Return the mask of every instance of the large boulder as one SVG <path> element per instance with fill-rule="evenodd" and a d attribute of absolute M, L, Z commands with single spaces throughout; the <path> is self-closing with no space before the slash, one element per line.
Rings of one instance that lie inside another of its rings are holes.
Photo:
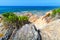
<path fill-rule="evenodd" d="M 15 36 L 12 40 L 40 40 L 40 36 L 38 32 L 33 24 L 28 24 L 24 25 L 21 29 L 18 30 Z"/>

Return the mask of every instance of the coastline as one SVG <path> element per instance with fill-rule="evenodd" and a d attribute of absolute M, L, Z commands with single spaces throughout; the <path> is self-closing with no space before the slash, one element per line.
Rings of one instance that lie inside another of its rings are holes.
<path fill-rule="evenodd" d="M 28 12 L 26 12 L 24 11 L 24 12 L 22 11 L 22 13 L 19 12 L 6 12 L 1 14 L 1 16 L 0 16 L 0 40 L 52 40 L 52 39 L 55 40 L 55 39 L 60 39 L 60 8 L 57 9 L 51 10 L 47 12 L 46 13 L 44 12 L 45 14 L 42 15 L 42 13 L 38 12 L 38 10 L 35 12 L 34 13 L 36 13 L 36 14 L 34 14 L 28 11 Z M 56 38 L 55 37 L 56 36 Z M 38 13 L 39 13 L 39 14 Z M 37 14 L 38 14 L 38 15 Z M 38 16 L 39 15 L 39 16 Z"/>

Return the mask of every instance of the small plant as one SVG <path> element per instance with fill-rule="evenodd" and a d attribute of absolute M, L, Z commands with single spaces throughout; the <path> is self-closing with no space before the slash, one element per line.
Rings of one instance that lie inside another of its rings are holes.
<path fill-rule="evenodd" d="M 28 23 L 28 19 L 30 19 L 26 16 L 20 16 L 18 17 L 20 24 L 24 25 L 22 24 Z"/>
<path fill-rule="evenodd" d="M 52 12 L 51 16 L 54 17 L 55 17 L 56 13 L 57 13 L 55 9 L 53 10 L 52 11 Z"/>
<path fill-rule="evenodd" d="M 28 21 L 29 18 L 26 16 L 19 16 L 18 19 L 19 17 L 19 21 Z"/>

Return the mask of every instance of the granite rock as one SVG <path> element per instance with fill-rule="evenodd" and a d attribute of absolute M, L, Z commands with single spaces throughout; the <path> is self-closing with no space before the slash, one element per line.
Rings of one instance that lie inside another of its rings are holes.
<path fill-rule="evenodd" d="M 41 39 L 37 30 L 36 29 L 34 25 L 30 24 L 28 24 L 24 25 L 21 29 L 18 30 L 14 38 L 12 39 L 15 40 L 40 40 Z"/>

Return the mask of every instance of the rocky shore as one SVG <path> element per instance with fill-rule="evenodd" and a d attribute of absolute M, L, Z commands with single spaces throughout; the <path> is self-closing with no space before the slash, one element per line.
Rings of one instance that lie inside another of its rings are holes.
<path fill-rule="evenodd" d="M 55 16 L 53 17 L 51 15 L 52 14 L 52 11 L 47 12 L 45 15 L 42 16 L 35 15 L 30 13 L 27 14 L 23 14 L 23 15 L 25 17 L 25 16 L 28 16 L 29 17 L 29 20 L 25 22 L 25 20 L 22 21 L 22 23 L 19 21 L 18 22 L 14 22 L 14 23 L 17 23 L 18 25 L 15 24 L 13 25 L 8 23 L 9 25 L 4 25 L 4 21 L 3 20 L 4 18 L 2 16 L 0 17 L 0 40 L 60 40 L 60 13 L 58 13 L 56 15 L 54 14 Z M 20 24 L 18 24 L 20 22 Z M 12 20 L 13 21 L 14 19 Z M 20 16 L 21 16 L 21 15 Z M 20 19 L 21 20 L 21 19 Z M 9 21 L 10 21 L 10 20 Z M 24 22 L 23 21 L 24 21 Z M 29 21 L 29 22 L 28 21 Z M 28 23 L 27 22 L 28 22 Z"/>

